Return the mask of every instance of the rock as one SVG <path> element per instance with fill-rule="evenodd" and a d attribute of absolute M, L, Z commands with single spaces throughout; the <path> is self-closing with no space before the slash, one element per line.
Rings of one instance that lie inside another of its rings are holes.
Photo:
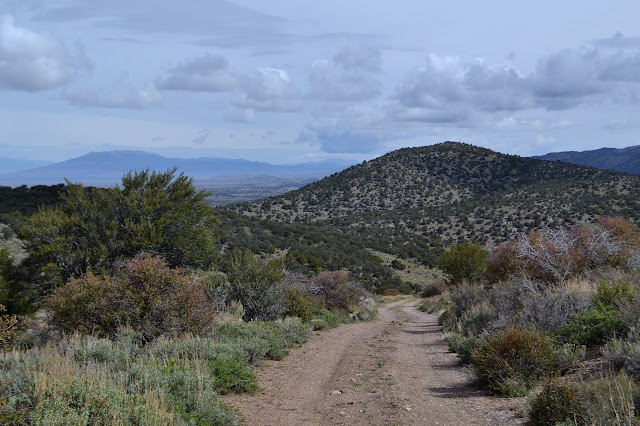
<path fill-rule="evenodd" d="M 330 394 L 335 395 L 341 394 L 343 393 L 339 390 L 335 390 Z"/>

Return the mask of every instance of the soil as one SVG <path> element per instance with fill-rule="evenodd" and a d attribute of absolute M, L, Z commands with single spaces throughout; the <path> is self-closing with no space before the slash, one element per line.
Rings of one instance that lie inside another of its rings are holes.
<path fill-rule="evenodd" d="M 494 397 L 473 386 L 470 375 L 465 373 L 454 354 L 449 352 L 436 316 L 418 311 L 415 307 L 415 299 L 398 302 L 378 308 L 379 314 L 377 320 L 343 325 L 331 330 L 315 333 L 308 343 L 296 349 L 282 361 L 270 361 L 257 370 L 262 391 L 254 395 L 229 395 L 223 398 L 226 403 L 237 408 L 244 417 L 247 425 L 275 426 L 286 425 L 504 425 L 523 424 L 524 400 Z"/>

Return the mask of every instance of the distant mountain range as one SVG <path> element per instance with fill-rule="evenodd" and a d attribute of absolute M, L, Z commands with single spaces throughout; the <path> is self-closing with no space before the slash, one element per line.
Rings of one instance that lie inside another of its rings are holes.
<path fill-rule="evenodd" d="M 280 165 L 237 159 L 213 158 L 198 158 L 192 159 L 170 158 L 142 151 L 121 150 L 117 151 L 95 152 L 65 161 L 19 171 L 0 168 L 9 173 L 0 173 L 0 185 L 11 186 L 44 184 L 48 185 L 63 183 L 65 179 L 93 186 L 108 186 L 118 183 L 127 171 L 147 169 L 162 171 L 175 167 L 181 172 L 197 181 L 223 177 L 242 176 L 241 180 L 252 176 L 269 175 L 288 180 L 303 181 L 316 180 L 341 170 L 352 163 L 341 161 L 312 162 L 294 165 Z"/>
<path fill-rule="evenodd" d="M 0 173 L 18 172 L 24 170 L 31 169 L 47 165 L 53 162 L 43 161 L 28 160 L 0 157 Z"/>
<path fill-rule="evenodd" d="M 534 157 L 538 159 L 554 161 L 561 161 L 575 164 L 628 173 L 640 174 L 640 146 L 633 146 L 621 149 L 611 148 L 604 148 L 593 150 L 579 152 L 575 151 L 556 152 Z"/>

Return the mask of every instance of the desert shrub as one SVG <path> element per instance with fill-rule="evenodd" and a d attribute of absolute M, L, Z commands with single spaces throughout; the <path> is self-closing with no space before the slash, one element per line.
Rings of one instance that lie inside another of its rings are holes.
<path fill-rule="evenodd" d="M 327 323 L 322 319 L 312 319 L 310 322 L 310 324 L 312 328 L 314 331 L 321 330 L 325 329 L 327 327 Z"/>
<path fill-rule="evenodd" d="M 333 328 L 335 327 L 344 321 L 340 316 L 332 312 L 325 309 L 322 309 L 314 313 L 314 319 L 322 320 L 326 324 L 326 328 Z"/>
<path fill-rule="evenodd" d="M 487 264 L 484 273 L 484 278 L 491 283 L 496 283 L 506 281 L 511 277 L 517 275 L 521 268 L 521 264 L 518 258 L 517 245 L 517 241 L 511 241 L 494 248 L 487 260 Z"/>
<path fill-rule="evenodd" d="M 424 286 L 421 295 L 424 298 L 440 295 L 447 291 L 448 287 L 444 281 L 434 281 Z"/>
<path fill-rule="evenodd" d="M 603 278 L 598 279 L 596 291 L 593 295 L 593 301 L 594 305 L 616 308 L 621 304 L 635 301 L 637 294 L 637 289 L 625 278 L 608 280 Z"/>
<path fill-rule="evenodd" d="M 629 375 L 637 376 L 640 372 L 640 343 L 636 339 L 624 341 L 617 339 L 613 339 L 606 343 L 602 349 L 602 353 L 605 359 L 616 369 L 624 369 Z"/>
<path fill-rule="evenodd" d="M 403 294 L 398 289 L 394 288 L 388 288 L 383 291 L 383 296 L 398 296 Z"/>
<path fill-rule="evenodd" d="M 570 289 L 564 286 L 552 286 L 540 285 L 525 278 L 519 278 L 514 280 L 519 289 L 520 295 L 520 308 L 517 314 L 518 321 L 523 324 L 529 324 L 541 331 L 551 332 L 569 323 L 578 315 L 592 307 L 591 295 L 587 293 Z"/>
<path fill-rule="evenodd" d="M 561 372 L 566 372 L 575 368 L 581 360 L 585 358 L 586 352 L 586 346 L 582 345 L 575 345 L 567 343 L 557 348 L 554 355 L 556 368 Z"/>
<path fill-rule="evenodd" d="M 556 381 L 551 381 L 545 385 L 540 393 L 532 400 L 529 412 L 529 424 L 533 426 L 552 426 L 576 419 L 577 413 L 580 409 L 579 404 L 579 396 L 575 386 L 566 384 Z"/>
<path fill-rule="evenodd" d="M 122 185 L 110 188 L 88 188 L 68 182 L 66 191 L 60 194 L 60 202 L 57 206 L 43 208 L 29 218 L 22 232 L 29 256 L 24 263 L 25 269 L 29 271 L 30 279 L 38 288 L 39 296 L 47 295 L 58 283 L 65 283 L 72 277 L 77 278 L 91 270 L 101 273 L 108 271 L 115 262 L 128 259 L 143 251 L 162 256 L 170 266 L 209 267 L 216 260 L 217 220 L 213 208 L 205 202 L 208 192 L 196 190 L 192 180 L 172 169 L 164 173 L 145 171 L 127 173 L 122 179 Z"/>
<path fill-rule="evenodd" d="M 244 321 L 266 321 L 278 319 L 283 317 L 287 309 L 282 281 L 285 276 L 284 271 L 284 264 L 282 259 L 274 259 L 264 262 L 247 249 L 243 250 L 234 249 L 229 255 L 227 273 L 229 281 L 224 288 L 227 293 L 227 300 L 240 302 L 244 309 Z"/>
<path fill-rule="evenodd" d="M 332 310 L 341 310 L 345 311 L 357 305 L 361 298 L 365 297 L 367 293 L 359 284 L 348 281 L 348 272 L 341 270 L 339 271 L 326 271 L 321 273 L 313 278 L 310 284 L 312 294 L 316 295 L 324 302 L 327 309 Z"/>
<path fill-rule="evenodd" d="M 447 337 L 448 348 L 451 352 L 455 352 L 462 364 L 468 364 L 471 360 L 471 353 L 478 347 L 480 340 L 477 336 L 466 336 L 459 333 L 452 333 Z"/>
<path fill-rule="evenodd" d="M 598 306 L 583 312 L 575 316 L 573 320 L 556 330 L 555 334 L 560 343 L 569 343 L 580 345 L 592 346 L 602 344 L 615 337 L 624 335 L 628 330 L 621 318 L 620 312 L 615 308 L 604 306 Z"/>
<path fill-rule="evenodd" d="M 298 289 L 290 289 L 285 292 L 285 298 L 287 305 L 287 315 L 298 317 L 304 321 L 310 320 L 313 316 L 314 312 L 321 308 L 321 303 L 311 295 Z"/>
<path fill-rule="evenodd" d="M 230 392 L 241 393 L 255 393 L 259 390 L 257 377 L 249 365 L 232 358 L 223 358 L 221 359 L 209 360 L 206 364 L 210 370 L 214 377 L 214 381 L 213 385 L 218 393 L 224 395 Z"/>
<path fill-rule="evenodd" d="M 477 375 L 486 386 L 493 392 L 507 396 L 523 396 L 542 378 L 554 372 L 554 353 L 552 344 L 549 338 L 534 330 L 517 328 L 510 328 L 499 332 L 480 345 L 471 355 L 471 362 Z"/>
<path fill-rule="evenodd" d="M 468 243 L 452 244 L 442 255 L 440 261 L 440 267 L 450 278 L 450 283 L 453 285 L 461 284 L 464 280 L 471 282 L 478 282 L 482 278 L 486 265 L 487 253 L 482 246 L 472 243 Z"/>
<path fill-rule="evenodd" d="M 68 284 L 55 290 L 45 304 L 51 315 L 50 324 L 66 332 L 95 333 L 104 336 L 115 336 L 119 327 L 127 325 L 136 331 L 142 333 L 146 340 L 151 340 L 163 334 L 193 333 L 197 334 L 207 332 L 214 323 L 216 316 L 213 304 L 207 297 L 205 284 L 196 277 L 188 275 L 180 269 L 170 269 L 162 258 L 141 254 L 125 263 L 118 277 L 98 277 L 90 273 L 76 279 L 71 279 Z"/>
<path fill-rule="evenodd" d="M 393 268 L 397 270 L 403 270 L 407 268 L 407 266 L 402 262 L 400 260 L 394 259 L 391 263 L 392 268 Z"/>
<path fill-rule="evenodd" d="M 445 310 L 450 307 L 451 301 L 448 293 L 438 297 L 426 298 L 422 299 L 417 309 L 423 312 L 434 313 L 440 312 Z"/>

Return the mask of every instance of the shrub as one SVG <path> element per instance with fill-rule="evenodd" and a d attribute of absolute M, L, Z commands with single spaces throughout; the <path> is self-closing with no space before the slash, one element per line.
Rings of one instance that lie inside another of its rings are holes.
<path fill-rule="evenodd" d="M 321 305 L 314 297 L 307 293 L 297 289 L 290 289 L 285 292 L 285 298 L 287 306 L 287 315 L 298 317 L 304 321 L 310 320 L 313 316 L 314 311 L 315 311 L 321 307 Z"/>
<path fill-rule="evenodd" d="M 448 287 L 444 281 L 434 281 L 424 286 L 421 295 L 424 298 L 440 295 L 447 291 Z"/>
<path fill-rule="evenodd" d="M 519 278 L 514 281 L 519 289 L 521 306 L 517 315 L 518 321 L 523 324 L 529 324 L 541 331 L 551 332 L 570 323 L 578 315 L 589 309 L 592 305 L 591 295 L 584 292 L 569 289 L 564 286 L 542 286 L 525 278 Z"/>
<path fill-rule="evenodd" d="M 575 419 L 577 414 L 576 410 L 579 410 L 579 400 L 578 393 L 574 386 L 565 384 L 555 381 L 551 381 L 545 385 L 540 393 L 532 400 L 529 412 L 529 424 L 537 426 L 553 426 L 566 421 Z"/>
<path fill-rule="evenodd" d="M 478 347 L 480 340 L 477 336 L 465 336 L 459 333 L 453 333 L 448 336 L 447 341 L 449 350 L 456 353 L 459 359 L 462 364 L 468 364 L 471 360 L 471 355 L 473 351 Z"/>
<path fill-rule="evenodd" d="M 96 333 L 103 336 L 115 336 L 119 327 L 127 325 L 144 336 L 147 341 L 164 334 L 192 333 L 197 334 L 207 332 L 214 323 L 216 316 L 213 304 L 207 297 L 204 283 L 196 277 L 188 275 L 180 269 L 169 269 L 162 258 L 141 254 L 123 264 L 123 272 L 118 277 L 98 277 L 90 273 L 76 279 L 72 279 L 66 286 L 56 289 L 47 301 L 46 306 L 51 312 L 51 324 L 65 332 Z"/>
<path fill-rule="evenodd" d="M 532 400 L 529 415 L 529 425 L 539 425 L 575 424 L 582 425 L 620 425 L 631 426 L 637 424 L 637 419 L 634 412 L 639 387 L 624 374 L 618 375 L 599 378 L 586 383 L 567 383 L 551 382 L 544 387 L 541 393 Z"/>
<path fill-rule="evenodd" d="M 554 371 L 554 352 L 550 339 L 534 330 L 515 328 L 509 328 L 494 335 L 472 352 L 471 359 L 475 373 L 488 387 L 493 392 L 507 396 L 523 396 L 542 378 L 547 376 Z"/>
<path fill-rule="evenodd" d="M 210 370 L 214 377 L 214 387 L 218 393 L 224 395 L 230 392 L 243 393 L 249 393 L 253 394 L 259 390 L 257 377 L 249 365 L 232 358 L 209 360 L 206 365 Z"/>
<path fill-rule="evenodd" d="M 575 368 L 581 360 L 585 358 L 586 352 L 586 347 L 583 345 L 575 345 L 567 343 L 559 347 L 555 352 L 555 364 L 560 372 L 566 372 Z"/>
<path fill-rule="evenodd" d="M 487 253 L 481 245 L 470 243 L 463 243 L 459 244 L 452 244 L 447 251 L 442 254 L 440 261 L 440 267 L 445 273 L 449 275 L 451 284 L 457 285 L 466 280 L 470 282 L 476 282 L 481 279 L 486 266 Z"/>
<path fill-rule="evenodd" d="M 284 290 L 281 282 L 284 277 L 284 264 L 281 258 L 264 262 L 247 249 L 243 250 L 235 249 L 229 254 L 229 264 L 227 273 L 229 280 L 225 288 L 227 292 L 228 301 L 239 301 L 244 309 L 244 321 L 267 321 L 282 318 L 286 311 L 286 306 Z"/>
<path fill-rule="evenodd" d="M 310 324 L 312 328 L 314 331 L 321 330 L 325 329 L 327 327 L 327 323 L 322 319 L 312 319 L 310 322 Z"/>
<path fill-rule="evenodd" d="M 622 336 L 628 331 L 621 317 L 620 313 L 617 309 L 605 306 L 599 306 L 580 313 L 570 322 L 558 329 L 555 333 L 559 341 L 563 343 L 570 343 L 578 345 L 594 346 L 604 343 L 608 340 L 617 336 Z"/>
<path fill-rule="evenodd" d="M 398 270 L 403 270 L 407 268 L 407 266 L 402 262 L 400 260 L 394 259 L 391 263 L 392 268 Z"/>
<path fill-rule="evenodd" d="M 348 281 L 348 272 L 341 270 L 339 271 L 329 271 L 323 272 L 313 278 L 310 284 L 311 292 L 323 300 L 327 309 L 332 310 L 340 310 L 345 311 L 350 309 L 351 307 L 356 306 L 360 299 L 367 295 L 363 288 L 358 284 Z"/>
<path fill-rule="evenodd" d="M 383 296 L 398 296 L 403 294 L 398 289 L 394 288 L 388 288 L 383 291 Z"/>
<path fill-rule="evenodd" d="M 640 342 L 634 340 L 622 341 L 617 339 L 613 339 L 606 344 L 602 349 L 602 353 L 605 359 L 611 363 L 614 368 L 619 369 L 624 368 L 628 374 L 636 376 L 640 373 Z"/>

